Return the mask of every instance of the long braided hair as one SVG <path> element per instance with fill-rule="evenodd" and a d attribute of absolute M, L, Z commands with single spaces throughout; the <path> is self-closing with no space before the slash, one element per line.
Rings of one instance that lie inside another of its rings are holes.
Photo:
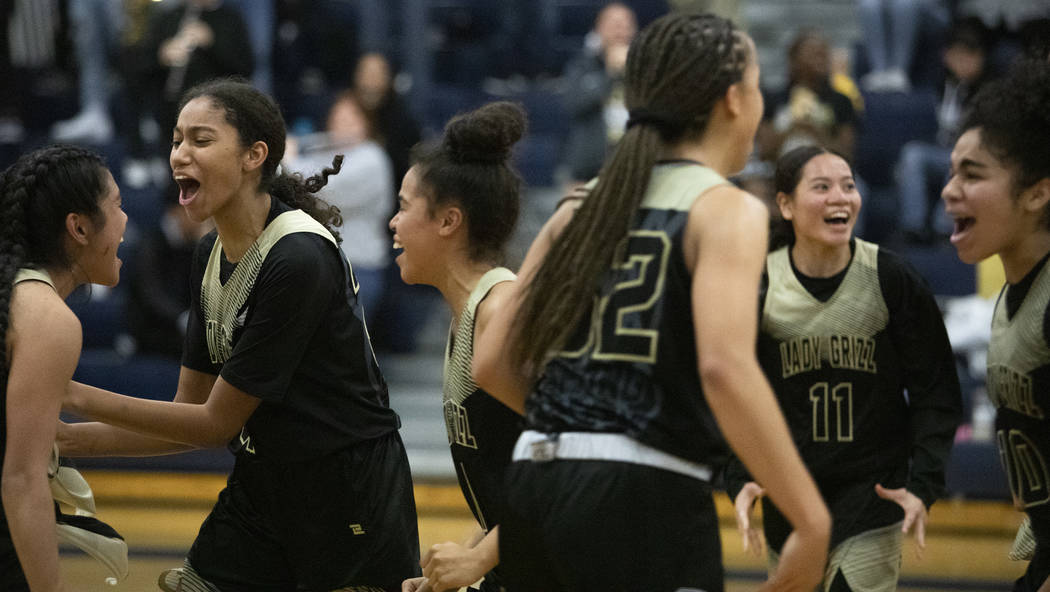
<path fill-rule="evenodd" d="M 80 147 L 65 145 L 52 145 L 24 155 L 0 175 L 0 336 L 5 339 L 4 356 L 0 361 L 0 384 L 6 385 L 7 372 L 6 337 L 10 319 L 10 308 L 14 277 L 19 269 L 25 267 L 67 267 L 72 265 L 63 240 L 66 215 L 72 212 L 86 215 L 97 225 L 105 222 L 98 203 L 104 191 L 105 164 L 98 154 Z"/>
<path fill-rule="evenodd" d="M 602 273 L 609 268 L 647 189 L 651 172 L 666 145 L 702 136 L 713 108 L 733 83 L 739 82 L 751 58 L 746 38 L 730 21 L 710 14 L 672 13 L 654 21 L 639 34 L 630 47 L 625 70 L 625 103 L 632 121 L 614 152 L 601 169 L 598 182 L 559 237 L 554 242 L 527 289 L 516 323 L 512 356 L 517 364 L 538 376 L 549 353 L 560 345 L 588 308 Z"/>
<path fill-rule="evenodd" d="M 178 107 L 179 112 L 193 99 L 206 97 L 217 107 L 224 111 L 226 121 L 236 129 L 243 146 L 249 146 L 258 140 L 266 143 L 269 150 L 263 166 L 259 189 L 270 194 L 293 208 L 301 209 L 327 228 L 337 240 L 342 240 L 335 228 L 342 225 L 342 216 L 338 208 L 326 202 L 315 194 L 327 184 L 328 177 L 340 171 L 343 159 L 342 155 L 336 156 L 331 167 L 327 167 L 318 174 L 305 179 L 300 173 L 277 172 L 284 155 L 286 140 L 286 128 L 284 119 L 279 108 L 272 98 L 240 79 L 231 77 L 214 79 L 192 87 L 183 94 Z"/>

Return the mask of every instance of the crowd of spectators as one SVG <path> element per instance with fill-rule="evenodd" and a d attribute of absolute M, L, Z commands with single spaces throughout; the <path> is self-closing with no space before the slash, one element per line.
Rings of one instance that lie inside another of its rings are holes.
<path fill-rule="evenodd" d="M 214 76 L 241 75 L 279 99 L 292 132 L 301 137 L 299 158 L 288 163 L 308 173 L 329 163 L 336 152 L 345 153 L 344 171 L 330 189 L 369 187 L 366 203 L 344 203 L 346 224 L 369 226 L 352 232 L 366 252 L 349 255 L 369 282 L 377 345 L 399 350 L 411 349 L 427 296 L 403 287 L 390 266 L 385 222 L 396 208 L 396 191 L 409 164 L 409 150 L 425 136 L 429 90 L 436 85 L 497 89 L 512 101 L 521 89 L 541 89 L 561 106 L 530 113 L 530 119 L 563 117 L 553 128 L 559 130 L 558 180 L 576 184 L 595 176 L 608 148 L 616 143 L 626 121 L 621 78 L 628 45 L 638 28 L 667 10 L 709 9 L 743 20 L 749 3 L 742 0 L 664 0 L 576 3 L 573 11 L 554 0 L 499 2 L 457 0 L 438 10 L 424 0 L 0 0 L 0 164 L 5 166 L 22 151 L 53 140 L 96 145 L 106 154 L 122 188 L 140 192 L 134 199 L 153 200 L 153 207 L 128 206 L 151 215 L 132 217 L 157 250 L 161 238 L 177 238 L 176 223 L 162 196 L 170 185 L 166 144 L 178 96 L 189 86 Z M 1047 56 L 1050 45 L 1050 11 L 1045 4 L 956 0 L 855 0 L 860 36 L 853 47 L 833 47 L 825 31 L 810 28 L 789 32 L 795 39 L 783 49 L 788 82 L 781 88 L 765 88 L 766 110 L 751 163 L 739 180 L 767 199 L 769 162 L 796 144 L 816 142 L 863 161 L 866 155 L 858 137 L 880 132 L 866 125 L 865 106 L 891 96 L 930 96 L 933 135 L 899 143 L 883 171 L 892 183 L 877 178 L 893 198 L 896 228 L 878 230 L 908 246 L 942 243 L 949 227 L 936 204 L 956 126 L 976 89 L 1023 53 Z M 424 10 L 427 20 L 424 43 L 404 38 L 407 10 Z M 427 80 L 407 68 L 412 47 L 428 50 Z M 53 32 L 38 39 L 12 33 L 22 30 Z"/>

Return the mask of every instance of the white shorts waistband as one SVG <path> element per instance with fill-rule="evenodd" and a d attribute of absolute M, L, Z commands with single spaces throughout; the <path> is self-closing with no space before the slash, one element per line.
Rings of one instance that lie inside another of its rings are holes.
<path fill-rule="evenodd" d="M 704 481 L 710 481 L 712 472 L 709 466 L 681 458 L 639 442 L 623 434 L 612 433 L 569 432 L 549 434 L 527 429 L 520 436 L 514 448 L 512 460 L 542 462 L 559 459 L 614 461 L 645 465 L 678 473 Z"/>

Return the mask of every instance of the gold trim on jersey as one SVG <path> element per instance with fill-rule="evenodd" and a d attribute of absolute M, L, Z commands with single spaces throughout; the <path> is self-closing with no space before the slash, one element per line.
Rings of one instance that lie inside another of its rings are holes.
<path fill-rule="evenodd" d="M 988 394 L 995 407 L 1005 407 L 1036 419 L 1044 419 L 1045 413 L 1034 401 L 1031 373 L 1040 367 L 1050 364 L 1050 347 L 1043 333 L 1043 320 L 1045 312 L 1050 303 L 1050 264 L 1046 264 L 1038 273 L 1020 307 L 1012 319 L 1008 318 L 1006 304 L 1008 287 L 999 298 L 993 316 L 990 342 L 987 361 L 988 367 Z"/>
<path fill-rule="evenodd" d="M 296 209 L 279 214 L 264 230 L 239 261 L 225 284 L 220 281 L 220 274 L 222 255 L 222 240 L 217 237 L 210 254 L 201 285 L 201 303 L 206 329 L 206 334 L 210 357 L 212 364 L 225 363 L 233 353 L 232 338 L 234 328 L 244 320 L 237 318 L 237 314 L 249 296 L 265 258 L 276 243 L 283 237 L 293 233 L 306 232 L 318 234 L 337 246 L 335 238 L 325 227 L 301 210 Z"/>
<path fill-rule="evenodd" d="M 782 377 L 786 378 L 810 371 L 818 371 L 825 367 L 842 368 L 871 373 L 877 373 L 875 336 L 889 324 L 889 313 L 879 282 L 877 264 L 878 246 L 855 238 L 855 251 L 844 278 L 829 300 L 822 302 L 809 293 L 799 280 L 791 266 L 788 247 L 784 247 L 768 255 L 766 267 L 769 281 L 761 322 L 762 331 L 777 341 L 779 346 Z"/>
<path fill-rule="evenodd" d="M 516 279 L 514 273 L 505 268 L 497 267 L 485 273 L 471 292 L 456 324 L 450 326 L 446 347 L 443 374 L 443 403 L 445 420 L 449 442 L 476 449 L 477 445 L 476 440 L 470 431 L 468 414 L 463 402 L 478 389 L 472 377 L 471 368 L 473 353 L 475 318 L 477 307 L 496 284 Z"/>
<path fill-rule="evenodd" d="M 1033 373 L 1050 364 L 1050 347 L 1044 335 L 1044 316 L 1050 303 L 1050 265 L 1044 265 L 1035 278 L 1020 307 L 1012 319 L 1008 317 L 1007 304 L 1008 287 L 1001 293 L 993 314 L 991 336 L 987 357 L 987 388 L 989 398 L 1000 414 L 1007 410 L 1040 421 L 1045 421 L 1046 414 L 1036 401 Z M 1015 506 L 1027 509 L 1050 503 L 1050 470 L 1043 453 L 1029 435 L 1010 425 L 997 430 L 996 437 L 1001 460 L 1006 471 Z"/>
<path fill-rule="evenodd" d="M 689 211 L 695 202 L 702 194 L 715 187 L 730 184 L 727 180 L 710 168 L 701 165 L 672 163 L 655 166 L 652 171 L 647 192 L 640 207 L 680 211 Z"/>
<path fill-rule="evenodd" d="M 40 281 L 48 284 L 51 288 L 57 292 L 57 289 L 52 279 L 46 270 L 35 268 L 20 268 L 16 273 L 12 285 L 27 281 Z"/>

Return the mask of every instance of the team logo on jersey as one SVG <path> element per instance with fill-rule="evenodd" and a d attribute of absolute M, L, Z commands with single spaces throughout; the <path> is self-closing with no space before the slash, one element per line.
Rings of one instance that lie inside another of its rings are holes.
<path fill-rule="evenodd" d="M 366 533 L 361 524 L 354 523 L 356 524 L 350 524 L 349 527 L 352 532 L 355 536 L 367 534 Z"/>
<path fill-rule="evenodd" d="M 779 346 L 781 357 L 782 377 L 787 378 L 809 371 L 819 371 L 826 365 L 832 368 L 860 371 L 874 374 L 878 371 L 875 359 L 876 342 L 873 338 L 850 335 L 832 335 L 828 336 L 807 336 L 780 342 Z"/>
<path fill-rule="evenodd" d="M 453 401 L 450 400 L 445 402 L 444 407 L 445 420 L 450 444 L 457 444 L 468 448 L 477 449 L 478 447 L 476 439 L 471 432 L 468 413 L 467 409 Z"/>
<path fill-rule="evenodd" d="M 987 377 L 989 398 L 996 408 L 1006 408 L 1035 419 L 1044 419 L 1044 413 L 1034 400 L 1034 395 L 1031 378 L 1028 374 L 1017 371 L 1005 365 L 998 364 L 989 367 Z"/>

